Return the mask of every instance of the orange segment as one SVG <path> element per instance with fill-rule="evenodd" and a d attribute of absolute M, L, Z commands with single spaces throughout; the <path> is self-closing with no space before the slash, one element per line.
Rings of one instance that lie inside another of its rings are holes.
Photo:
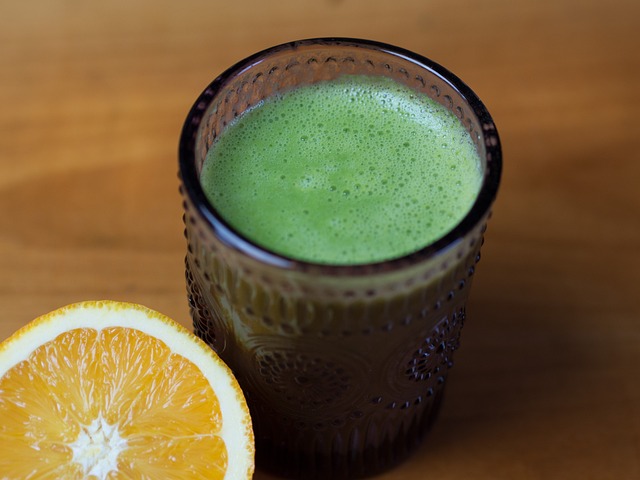
<path fill-rule="evenodd" d="M 99 480 L 134 479 L 217 479 L 250 478 L 253 472 L 253 437 L 248 409 L 237 382 L 225 364 L 200 340 L 177 323 L 155 312 L 136 305 L 105 301 L 75 304 L 38 318 L 0 345 L 0 450 L 12 453 L 0 459 L 0 470 L 8 479 L 89 478 Z"/>

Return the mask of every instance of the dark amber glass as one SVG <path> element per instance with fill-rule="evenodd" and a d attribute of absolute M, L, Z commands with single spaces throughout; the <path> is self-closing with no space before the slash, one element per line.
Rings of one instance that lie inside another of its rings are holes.
<path fill-rule="evenodd" d="M 236 64 L 211 83 L 195 103 L 186 120 L 180 143 L 180 168 L 187 240 L 186 275 L 189 301 L 196 333 L 214 348 L 235 373 L 247 397 L 255 427 L 257 466 L 288 478 L 354 478 L 372 475 L 388 468 L 405 458 L 418 444 L 435 420 L 466 316 L 466 303 L 491 207 L 497 192 L 501 170 L 501 152 L 497 132 L 491 117 L 476 95 L 458 78 L 430 60 L 400 48 L 369 41 L 349 39 L 311 39 L 277 46 L 256 54 Z M 265 98 L 297 86 L 335 78 L 343 74 L 385 75 L 440 103 L 455 113 L 470 133 L 481 157 L 484 178 L 481 190 L 470 212 L 449 234 L 409 256 L 366 265 L 336 266 L 301 262 L 267 251 L 250 242 L 227 224 L 206 199 L 198 179 L 207 152 L 233 119 Z"/>

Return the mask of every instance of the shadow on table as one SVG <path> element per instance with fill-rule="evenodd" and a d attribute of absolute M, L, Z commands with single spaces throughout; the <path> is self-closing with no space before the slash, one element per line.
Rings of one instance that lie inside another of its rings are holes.
<path fill-rule="evenodd" d="M 583 306 L 578 290 L 570 284 L 580 280 L 571 277 L 571 269 L 560 265 L 528 265 L 518 260 L 527 256 L 499 253 L 475 280 L 455 366 L 450 373 L 441 416 L 412 461 L 444 468 L 447 461 L 463 461 L 468 451 L 481 452 L 488 461 L 503 462 L 510 456 L 520 456 L 521 461 L 531 461 L 530 449 L 545 450 L 569 441 L 573 433 L 568 419 L 576 409 L 584 408 L 598 379 L 594 370 L 603 360 L 593 347 L 594 327 L 603 323 Z"/>

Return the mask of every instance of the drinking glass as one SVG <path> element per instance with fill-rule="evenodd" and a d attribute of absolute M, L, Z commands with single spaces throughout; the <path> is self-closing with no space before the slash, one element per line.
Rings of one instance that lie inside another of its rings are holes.
<path fill-rule="evenodd" d="M 394 465 L 415 449 L 436 418 L 446 381 L 467 315 L 465 307 L 476 268 L 490 210 L 497 193 L 501 171 L 501 149 L 493 119 L 476 95 L 456 76 L 425 57 L 397 47 L 371 41 L 341 38 L 323 38 L 298 41 L 276 46 L 250 56 L 225 71 L 204 90 L 187 116 L 180 140 L 179 163 L 187 245 L 186 283 L 195 332 L 206 341 L 233 370 L 246 396 L 254 423 L 257 466 L 288 478 L 353 478 L 373 475 Z M 300 261 L 266 250 L 241 235 L 224 220 L 206 198 L 198 178 L 208 152 L 229 123 L 265 99 L 299 86 L 334 79 L 346 73 L 389 77 L 438 102 L 455 114 L 470 134 L 480 156 L 483 175 L 482 186 L 470 211 L 454 229 L 438 240 L 404 257 L 368 264 L 334 266 Z"/>

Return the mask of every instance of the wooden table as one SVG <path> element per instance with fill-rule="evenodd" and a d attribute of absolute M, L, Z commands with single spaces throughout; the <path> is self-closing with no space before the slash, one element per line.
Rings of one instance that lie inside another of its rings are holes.
<path fill-rule="evenodd" d="M 640 107 L 639 2 L 635 0 L 508 0 L 470 1 L 295 0 L 226 2 L 186 0 L 34 1 L 0 2 L 0 305 L 0 340 L 33 318 L 65 304 L 86 299 L 108 298 L 144 303 L 190 326 L 183 276 L 184 243 L 175 154 L 181 124 L 196 95 L 224 68 L 254 51 L 289 40 L 328 35 L 370 38 L 402 46 L 435 59 L 463 78 L 487 104 L 498 125 L 504 148 L 504 177 L 475 284 L 459 355 L 451 375 L 443 413 L 423 447 L 407 462 L 379 479 L 580 479 L 640 479 Z M 255 479 L 272 478 L 258 472 Z"/>

